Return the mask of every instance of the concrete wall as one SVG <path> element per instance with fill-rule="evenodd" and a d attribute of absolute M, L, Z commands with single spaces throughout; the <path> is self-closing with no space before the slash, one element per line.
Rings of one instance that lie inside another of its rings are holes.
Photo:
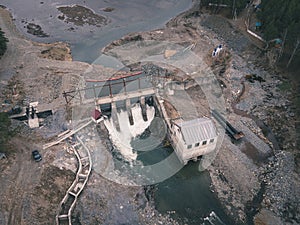
<path fill-rule="evenodd" d="M 185 144 L 181 133 L 179 129 L 175 126 L 174 125 L 171 131 L 170 129 L 170 137 L 172 145 L 180 161 L 184 164 L 185 164 L 190 160 L 196 160 L 199 156 L 207 154 L 211 152 L 215 149 L 217 141 L 217 137 L 214 138 L 213 142 L 210 142 L 210 140 L 204 140 L 200 141 L 198 146 L 197 147 L 195 142 L 192 146 L 189 146 L 190 148 Z M 204 146 L 203 143 L 205 141 L 207 142 Z"/>
<path fill-rule="evenodd" d="M 214 151 L 217 141 L 217 135 L 214 139 L 213 143 L 210 143 L 210 140 L 206 140 L 207 141 L 207 145 L 202 145 L 203 141 L 206 141 L 204 140 L 200 141 L 199 142 L 199 146 L 195 148 L 195 142 L 192 147 L 193 148 L 188 149 L 188 147 L 184 142 L 181 132 L 180 133 L 179 128 L 174 125 L 171 125 L 170 120 L 171 119 L 167 117 L 167 114 L 164 107 L 162 103 L 160 103 L 158 98 L 154 98 L 154 101 L 157 108 L 160 113 L 164 118 L 166 123 L 167 123 L 168 134 L 168 138 L 177 156 L 181 162 L 185 165 L 189 161 L 193 159 L 195 159 L 196 160 L 198 156 L 204 155 Z"/>

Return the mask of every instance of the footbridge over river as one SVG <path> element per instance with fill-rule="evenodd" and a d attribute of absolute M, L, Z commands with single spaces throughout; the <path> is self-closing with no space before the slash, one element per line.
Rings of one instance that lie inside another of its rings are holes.
<path fill-rule="evenodd" d="M 166 76 L 151 76 L 143 72 L 138 72 L 119 76 L 116 76 L 106 80 L 86 80 L 86 88 L 82 89 L 77 89 L 72 91 L 64 92 L 63 95 L 67 103 L 73 105 L 81 104 L 90 103 L 94 102 L 96 106 L 104 107 L 110 107 L 109 105 L 119 102 L 132 99 L 136 101 L 140 101 L 140 99 L 145 97 L 154 95 L 156 91 L 156 85 L 158 85 L 160 79 L 166 79 Z"/>
<path fill-rule="evenodd" d="M 198 77 L 189 81 L 174 81 L 172 75 L 166 70 L 161 68 L 150 72 L 146 70 L 133 73 L 129 73 L 113 77 L 106 80 L 95 80 L 89 79 L 85 80 L 86 87 L 82 89 L 78 89 L 62 92 L 67 104 L 74 105 L 93 103 L 97 106 L 105 108 L 110 108 L 115 104 L 124 104 L 124 100 L 126 105 L 130 104 L 130 100 L 133 102 L 143 102 L 144 98 L 150 96 L 157 94 L 161 95 L 170 93 L 174 90 L 178 89 L 185 90 L 190 84 L 189 82 L 192 80 L 193 85 L 200 85 L 203 90 L 205 91 L 213 89 L 212 87 L 216 81 L 212 76 L 208 76 Z"/>

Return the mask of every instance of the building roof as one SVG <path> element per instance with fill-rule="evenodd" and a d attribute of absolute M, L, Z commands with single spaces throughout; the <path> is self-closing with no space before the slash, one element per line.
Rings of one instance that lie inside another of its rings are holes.
<path fill-rule="evenodd" d="M 94 109 L 94 111 L 92 113 L 92 117 L 96 120 L 98 120 L 101 116 L 102 115 L 100 111 L 98 109 Z"/>
<path fill-rule="evenodd" d="M 181 132 L 183 136 L 184 140 L 187 145 L 198 143 L 202 141 L 212 139 L 216 137 L 217 136 L 216 129 L 211 119 L 207 118 L 198 118 L 191 120 L 187 121 L 183 121 L 177 124 L 181 129 Z"/>

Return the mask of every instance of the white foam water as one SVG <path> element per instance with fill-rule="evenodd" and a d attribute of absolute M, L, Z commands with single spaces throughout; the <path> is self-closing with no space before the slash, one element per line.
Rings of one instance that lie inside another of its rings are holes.
<path fill-rule="evenodd" d="M 150 125 L 155 115 L 155 108 L 150 106 L 146 105 L 147 121 L 143 121 L 142 110 L 139 104 L 135 104 L 131 109 L 132 111 L 132 115 L 134 124 L 130 125 L 128 114 L 128 112 L 123 110 L 117 113 L 118 123 L 119 123 L 120 131 L 118 131 L 114 125 L 112 118 L 104 120 L 104 123 L 109 132 L 111 140 L 115 147 L 117 148 L 124 158 L 126 160 L 130 162 L 137 159 L 137 153 L 133 149 L 131 145 L 131 141 L 139 135 L 141 135 Z"/>
<path fill-rule="evenodd" d="M 203 225 L 209 224 L 212 225 L 225 225 L 225 224 L 217 215 L 213 210 L 209 215 L 209 216 L 204 218 L 205 223 L 204 221 Z"/>

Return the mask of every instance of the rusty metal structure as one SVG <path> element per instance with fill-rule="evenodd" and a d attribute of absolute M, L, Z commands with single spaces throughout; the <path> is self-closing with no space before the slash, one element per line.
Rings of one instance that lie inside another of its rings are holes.
<path fill-rule="evenodd" d="M 128 98 L 135 98 L 143 96 L 154 95 L 154 88 L 160 81 L 160 79 L 167 79 L 166 71 L 163 72 L 158 69 L 155 71 L 147 71 L 145 70 L 134 73 L 122 75 L 114 76 L 112 78 L 105 80 L 95 80 L 89 79 L 85 80 L 87 88 L 81 89 L 77 89 L 69 91 L 64 91 L 63 95 L 67 104 L 69 104 L 75 99 L 79 100 L 80 104 L 84 103 L 88 103 L 95 102 L 96 105 L 110 103 L 116 101 L 124 100 Z"/>

